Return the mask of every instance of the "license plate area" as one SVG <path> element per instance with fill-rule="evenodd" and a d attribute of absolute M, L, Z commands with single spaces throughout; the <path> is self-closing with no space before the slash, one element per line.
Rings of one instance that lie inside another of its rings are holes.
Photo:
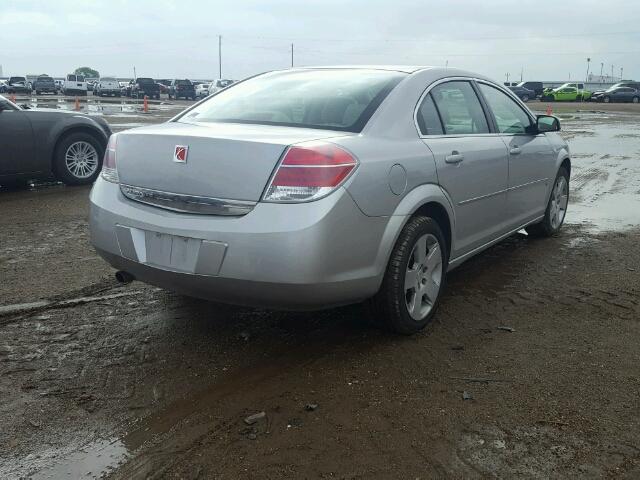
<path fill-rule="evenodd" d="M 117 225 L 116 234 L 121 253 L 125 257 L 134 261 L 167 270 L 179 272 L 207 275 L 217 275 L 221 267 L 226 252 L 227 244 L 220 242 L 170 234 Z"/>

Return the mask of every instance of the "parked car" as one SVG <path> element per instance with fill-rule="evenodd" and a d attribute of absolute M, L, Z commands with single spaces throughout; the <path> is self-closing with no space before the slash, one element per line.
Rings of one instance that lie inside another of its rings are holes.
<path fill-rule="evenodd" d="M 8 79 L 6 89 L 6 93 L 13 94 L 19 93 L 31 95 L 32 91 L 31 85 L 24 76 L 13 76 Z"/>
<path fill-rule="evenodd" d="M 99 174 L 107 140 L 112 133 L 107 123 L 100 117 L 53 109 L 24 109 L 0 95 L 0 148 L 3 154 L 0 158 L 0 184 L 36 178 L 54 178 L 67 184 L 74 185 L 92 183 Z"/>
<path fill-rule="evenodd" d="M 169 87 L 160 82 L 156 82 L 158 85 L 160 92 L 160 94 L 168 94 L 169 90 Z"/>
<path fill-rule="evenodd" d="M 101 77 L 96 84 L 94 91 L 94 95 L 101 96 L 110 96 L 121 97 L 121 92 L 120 85 L 116 78 L 112 77 Z"/>
<path fill-rule="evenodd" d="M 64 81 L 62 80 L 56 79 L 54 81 L 56 88 L 56 93 L 61 93 L 64 87 Z"/>
<path fill-rule="evenodd" d="M 93 246 L 117 271 L 119 280 L 136 279 L 186 294 L 227 303 L 294 309 L 312 309 L 368 301 L 375 317 L 392 330 L 406 335 L 421 330 L 432 318 L 444 291 L 446 272 L 488 247 L 525 227 L 531 235 L 552 236 L 561 228 L 567 207 L 571 165 L 567 143 L 556 133 L 560 127 L 557 117 L 534 115 L 509 90 L 477 74 L 450 68 L 298 68 L 257 75 L 207 98 L 166 123 L 116 133 L 109 141 L 102 172 L 91 193 L 90 229 Z"/>
<path fill-rule="evenodd" d="M 640 90 L 627 86 L 615 86 L 615 85 L 605 91 L 594 93 L 591 99 L 594 101 L 607 103 L 614 102 L 627 102 L 638 103 L 640 100 Z"/>
<path fill-rule="evenodd" d="M 536 97 L 529 97 L 532 99 L 538 97 L 542 95 L 544 90 L 543 82 L 533 81 L 522 81 L 515 86 L 519 87 L 524 88 L 534 91 Z"/>
<path fill-rule="evenodd" d="M 160 89 L 158 85 L 152 78 L 144 77 L 138 77 L 136 80 L 132 80 L 129 87 L 128 96 L 135 98 L 142 98 L 146 96 L 151 99 L 160 99 Z"/>
<path fill-rule="evenodd" d="M 207 97 L 209 94 L 209 84 L 205 83 L 200 84 L 196 85 L 195 89 L 195 93 L 196 97 L 197 98 L 201 99 Z"/>
<path fill-rule="evenodd" d="M 72 74 L 68 74 L 64 82 L 62 94 L 67 95 L 73 95 L 86 96 L 88 89 L 87 83 L 85 77 L 81 75 Z"/>
<path fill-rule="evenodd" d="M 556 88 L 546 88 L 541 97 L 541 101 L 576 101 L 589 100 L 592 94 L 592 93 L 586 90 L 583 83 L 566 83 Z"/>
<path fill-rule="evenodd" d="M 231 85 L 235 82 L 234 80 L 226 79 L 219 79 L 210 83 L 209 88 L 209 94 L 212 94 L 217 92 Z"/>
<path fill-rule="evenodd" d="M 37 95 L 48 93 L 56 94 L 57 90 L 55 82 L 51 77 L 44 75 L 38 77 L 35 81 L 33 87 Z"/>
<path fill-rule="evenodd" d="M 191 81 L 187 79 L 174 79 L 169 87 L 168 95 L 169 99 L 177 99 L 182 98 L 196 100 L 196 91 Z"/>
<path fill-rule="evenodd" d="M 7 89 L 7 85 L 6 81 L 2 80 L 0 80 L 0 93 L 6 93 Z"/>
<path fill-rule="evenodd" d="M 507 87 L 525 103 L 531 99 L 535 99 L 536 95 L 534 91 L 527 88 L 516 86 Z"/>

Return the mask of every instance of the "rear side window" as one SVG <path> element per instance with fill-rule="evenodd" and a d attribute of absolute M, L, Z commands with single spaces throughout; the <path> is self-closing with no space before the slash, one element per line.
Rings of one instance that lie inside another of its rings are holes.
<path fill-rule="evenodd" d="M 480 83 L 479 87 L 487 102 L 495 118 L 499 133 L 512 134 L 524 134 L 528 132 L 532 122 L 529 116 L 516 102 L 503 92 L 491 86 Z"/>
<path fill-rule="evenodd" d="M 436 105 L 444 128 L 445 134 L 450 135 L 460 135 L 489 133 L 488 123 L 479 100 L 470 83 L 466 81 L 453 81 L 438 85 L 431 90 L 431 94 Z"/>
<path fill-rule="evenodd" d="M 440 135 L 444 133 L 442 125 L 434 102 L 431 94 L 427 94 L 418 110 L 417 117 L 417 121 L 421 135 Z"/>

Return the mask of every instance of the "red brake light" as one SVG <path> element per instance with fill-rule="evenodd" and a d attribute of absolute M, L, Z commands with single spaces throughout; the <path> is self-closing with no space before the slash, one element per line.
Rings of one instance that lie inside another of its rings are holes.
<path fill-rule="evenodd" d="M 308 143 L 290 146 L 271 181 L 264 196 L 264 200 L 278 202 L 295 202 L 315 200 L 327 195 L 336 189 L 351 173 L 357 167 L 357 161 L 350 153 L 334 144 L 322 142 L 308 142 Z"/>
<path fill-rule="evenodd" d="M 101 175 L 105 180 L 115 183 L 119 183 L 119 178 L 116 166 L 116 155 L 117 135 L 113 134 L 109 139 L 104 155 L 102 168 Z"/>

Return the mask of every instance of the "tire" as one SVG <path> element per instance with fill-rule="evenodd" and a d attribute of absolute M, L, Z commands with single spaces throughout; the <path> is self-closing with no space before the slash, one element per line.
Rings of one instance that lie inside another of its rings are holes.
<path fill-rule="evenodd" d="M 89 134 L 81 132 L 76 132 L 68 135 L 59 141 L 54 153 L 53 165 L 56 178 L 64 183 L 68 185 L 82 185 L 92 183 L 96 178 L 100 172 L 105 146 L 93 136 Z M 74 153 L 78 154 L 80 165 L 73 166 L 73 162 Z M 86 160 L 86 166 L 81 162 Z M 86 155 L 81 155 L 84 151 Z"/>
<path fill-rule="evenodd" d="M 554 235 L 559 231 L 563 224 L 566 214 L 569 198 L 569 173 L 565 167 L 561 167 L 558 172 L 554 184 L 547 206 L 543 220 L 539 223 L 527 226 L 525 229 L 530 236 L 535 237 L 549 237 Z M 557 210 L 558 201 L 560 204 L 560 210 Z M 564 188 L 560 185 L 564 180 Z"/>
<path fill-rule="evenodd" d="M 609 96 L 605 96 L 603 99 L 603 102 L 606 103 L 610 103 L 610 98 Z"/>
<path fill-rule="evenodd" d="M 449 249 L 441 229 L 434 219 L 424 216 L 414 216 L 403 228 L 391 254 L 380 290 L 368 303 L 369 309 L 376 323 L 391 331 L 399 334 L 408 335 L 416 333 L 423 329 L 433 318 L 445 285 Z M 424 248 L 424 256 L 418 253 Z"/>
<path fill-rule="evenodd" d="M 523 95 L 522 99 L 521 97 L 522 102 L 527 103 L 529 100 L 529 96 L 527 95 Z"/>
<path fill-rule="evenodd" d="M 639 103 L 640 99 L 639 97 L 633 97 L 632 99 L 632 103 Z"/>

